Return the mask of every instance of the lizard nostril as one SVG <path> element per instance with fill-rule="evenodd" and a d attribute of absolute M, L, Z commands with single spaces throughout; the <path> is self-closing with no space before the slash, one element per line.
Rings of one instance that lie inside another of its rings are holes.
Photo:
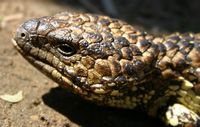
<path fill-rule="evenodd" d="M 21 37 L 25 37 L 26 36 L 25 33 L 21 33 Z"/>

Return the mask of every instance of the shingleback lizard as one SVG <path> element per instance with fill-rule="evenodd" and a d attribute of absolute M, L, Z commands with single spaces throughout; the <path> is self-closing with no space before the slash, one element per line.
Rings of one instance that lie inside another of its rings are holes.
<path fill-rule="evenodd" d="M 51 16 L 43 17 L 29 20 L 18 27 L 16 34 L 14 44 L 18 51 L 34 66 L 61 86 L 72 91 L 85 99 L 96 103 L 100 105 L 105 105 L 115 107 L 133 109 L 145 112 L 149 115 L 161 118 L 168 126 L 193 127 L 200 127 L 200 34 L 191 34 L 193 33 L 183 34 L 176 33 L 169 35 L 165 35 L 157 37 L 146 33 L 146 32 L 139 30 L 123 21 L 105 16 L 96 15 L 81 13 L 76 13 L 64 12 Z"/>

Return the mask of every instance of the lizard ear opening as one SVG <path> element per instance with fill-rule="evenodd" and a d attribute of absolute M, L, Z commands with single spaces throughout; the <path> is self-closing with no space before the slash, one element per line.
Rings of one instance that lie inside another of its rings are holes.
<path fill-rule="evenodd" d="M 67 44 L 61 44 L 63 45 L 58 45 L 57 47 L 57 51 L 61 54 L 65 56 L 70 56 L 76 53 L 76 51 L 75 47 L 72 46 Z"/>

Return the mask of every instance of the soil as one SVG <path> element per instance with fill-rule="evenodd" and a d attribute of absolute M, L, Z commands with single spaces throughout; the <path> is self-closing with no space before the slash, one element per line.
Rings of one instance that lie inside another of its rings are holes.
<path fill-rule="evenodd" d="M 58 85 L 38 71 L 27 62 L 22 57 L 14 48 L 11 42 L 16 29 L 19 24 L 28 19 L 38 17 L 54 14 L 63 11 L 71 10 L 88 11 L 93 12 L 88 8 L 86 8 L 79 3 L 77 3 L 72 0 L 61 1 L 45 0 L 1 0 L 0 3 L 0 95 L 7 94 L 15 94 L 19 91 L 23 91 L 23 100 L 17 103 L 10 103 L 0 99 L 0 127 L 77 127 L 81 126 L 88 127 L 109 127 L 113 126 L 118 127 L 124 126 L 144 127 L 160 127 L 164 125 L 159 120 L 149 117 L 142 113 L 132 110 L 128 110 L 105 107 L 98 106 L 94 104 L 85 101 L 58 86 Z M 199 30 L 198 20 L 200 16 L 196 15 L 196 17 L 189 14 L 183 13 L 188 10 L 183 10 L 185 5 L 167 2 L 167 5 L 174 5 L 172 6 L 167 6 L 171 9 L 163 9 L 166 5 L 166 3 L 154 0 L 151 4 L 150 3 L 142 1 L 147 4 L 142 4 L 137 0 L 132 0 L 136 3 L 142 6 L 140 9 L 137 5 L 133 7 L 134 4 L 127 4 L 127 0 L 123 0 L 124 4 L 119 0 L 117 0 L 116 6 L 119 10 L 117 17 L 142 27 L 154 33 L 174 31 L 188 32 L 189 31 L 195 32 Z M 194 8 L 198 9 L 199 3 L 197 1 L 192 8 L 193 15 L 197 14 Z M 100 5 L 96 5 L 99 10 L 105 14 L 106 14 Z M 193 20 L 186 20 L 182 21 L 184 16 L 188 18 Z M 131 18 L 129 14 L 133 14 L 136 18 Z M 121 7 L 125 6 L 129 6 L 125 9 Z M 183 24 L 187 24 L 186 28 Z M 144 10 L 145 7 L 148 10 Z M 148 7 L 154 5 L 150 8 Z M 158 8 L 153 8 L 158 6 Z"/>

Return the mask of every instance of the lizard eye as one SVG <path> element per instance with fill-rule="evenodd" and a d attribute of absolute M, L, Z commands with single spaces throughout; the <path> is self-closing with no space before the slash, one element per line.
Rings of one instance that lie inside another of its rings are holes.
<path fill-rule="evenodd" d="M 71 56 L 71 55 L 75 54 L 76 51 L 74 47 L 70 45 L 66 44 L 61 44 L 63 45 L 58 45 L 57 48 L 58 52 L 65 56 Z"/>

